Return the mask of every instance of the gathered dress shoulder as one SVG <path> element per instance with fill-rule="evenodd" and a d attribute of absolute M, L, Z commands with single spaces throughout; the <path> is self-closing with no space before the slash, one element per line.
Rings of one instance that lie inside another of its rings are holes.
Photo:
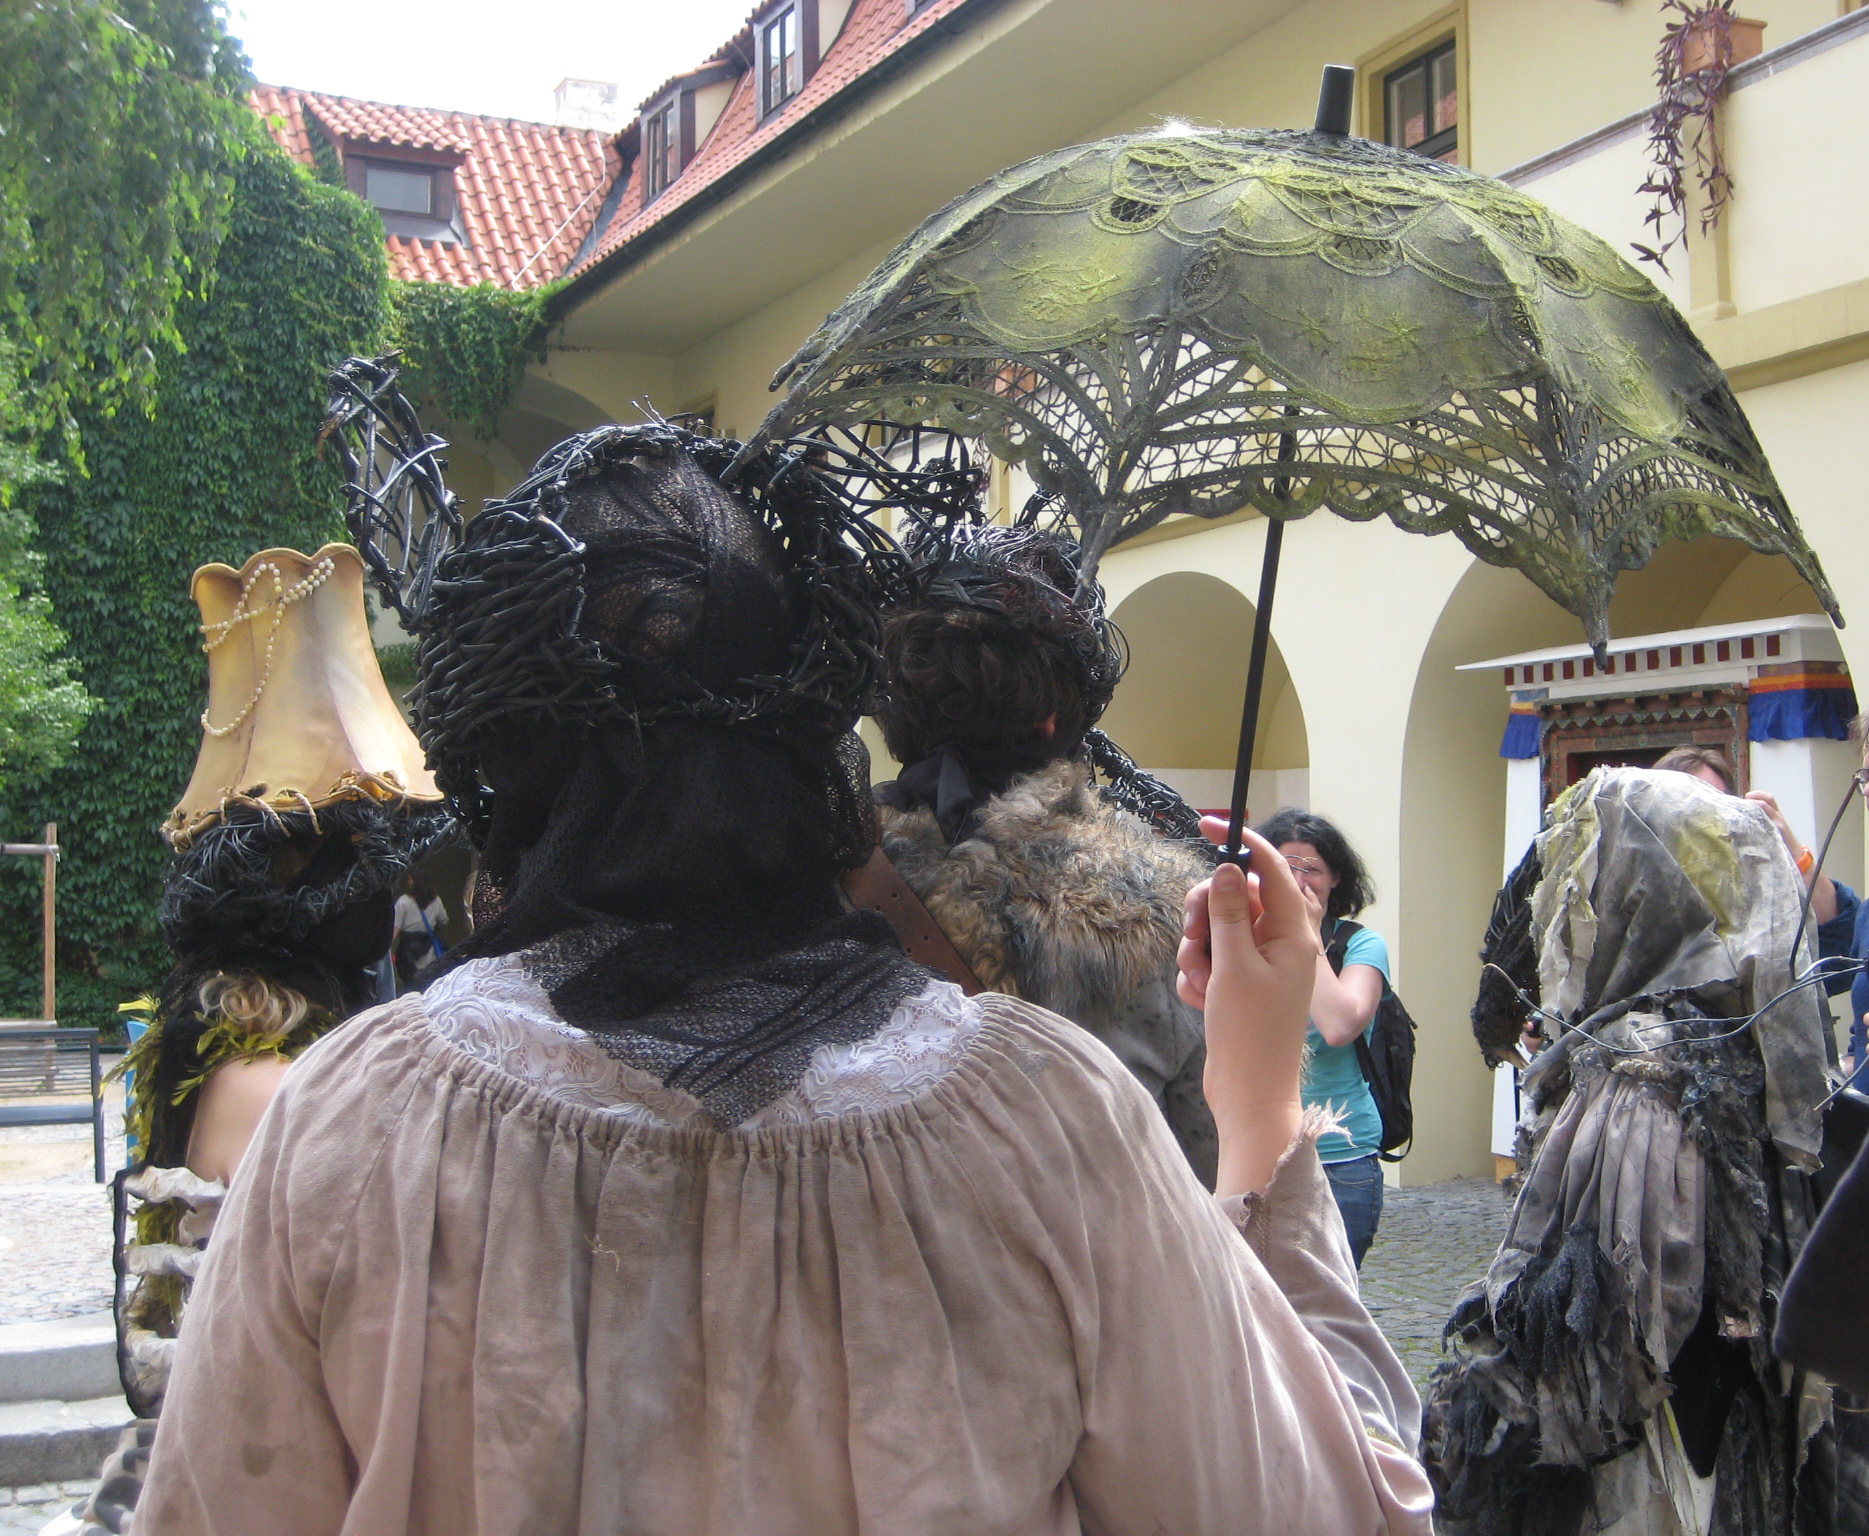
<path fill-rule="evenodd" d="M 1086 1032 L 1030 1004 L 932 981 L 866 1042 L 820 1046 L 800 1084 L 741 1125 L 719 1126 L 693 1098 L 616 1059 L 563 1020 L 517 962 L 475 960 L 332 1033 L 293 1065 L 242 1166 L 188 1313 L 137 1525 L 160 1536 L 911 1536 L 1271 1536 L 1428 1536 L 1430 1495 L 1415 1453 L 1419 1408 L 1406 1374 L 1357 1299 L 1354 1271 L 1309 1133 L 1294 1144 L 1265 1194 L 1222 1203 L 1202 1189 L 1146 1091 Z"/>

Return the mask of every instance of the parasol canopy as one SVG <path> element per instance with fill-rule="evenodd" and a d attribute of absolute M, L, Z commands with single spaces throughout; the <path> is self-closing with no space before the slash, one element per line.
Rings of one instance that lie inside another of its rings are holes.
<path fill-rule="evenodd" d="M 1043 515 L 1079 538 L 1088 580 L 1106 549 L 1176 514 L 1215 518 L 1250 507 L 1282 521 L 1325 509 L 1356 520 L 1386 517 L 1410 532 L 1455 534 L 1478 559 L 1518 569 L 1582 621 L 1593 645 L 1607 642 L 1610 591 L 1619 572 L 1644 565 L 1664 538 L 1714 533 L 1789 559 L 1840 624 L 1835 598 L 1721 372 L 1667 298 L 1604 242 L 1499 180 L 1337 132 L 1169 127 L 1056 151 L 1001 172 L 936 213 L 901 244 L 777 375 L 790 389 L 748 447 L 840 422 L 926 423 L 981 437 L 997 456 L 1025 465 L 1050 503 Z"/>

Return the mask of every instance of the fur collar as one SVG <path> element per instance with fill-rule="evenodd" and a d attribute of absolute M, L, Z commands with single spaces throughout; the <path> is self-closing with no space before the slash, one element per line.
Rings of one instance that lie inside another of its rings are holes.
<path fill-rule="evenodd" d="M 1180 933 L 1185 892 L 1209 872 L 1197 854 L 1161 837 L 1140 820 L 1103 803 L 1081 764 L 1065 759 L 1023 776 L 986 804 L 973 835 L 949 848 L 931 811 L 879 807 L 884 850 L 986 987 L 1030 1000 L 1071 1018 L 1108 1014 L 1172 963 Z"/>

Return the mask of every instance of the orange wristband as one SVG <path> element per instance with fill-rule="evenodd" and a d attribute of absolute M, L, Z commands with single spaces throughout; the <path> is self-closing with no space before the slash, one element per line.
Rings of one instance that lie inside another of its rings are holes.
<path fill-rule="evenodd" d="M 1815 866 L 1815 858 L 1811 850 L 1807 846 L 1801 848 L 1796 858 L 1796 866 L 1801 875 L 1809 876 Z"/>

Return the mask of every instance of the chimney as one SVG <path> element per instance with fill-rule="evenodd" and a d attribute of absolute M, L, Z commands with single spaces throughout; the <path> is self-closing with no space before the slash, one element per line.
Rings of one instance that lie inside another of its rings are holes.
<path fill-rule="evenodd" d="M 556 122 L 563 126 L 615 132 L 622 124 L 619 108 L 620 86 L 615 82 L 565 78 L 557 86 L 554 93 Z"/>

